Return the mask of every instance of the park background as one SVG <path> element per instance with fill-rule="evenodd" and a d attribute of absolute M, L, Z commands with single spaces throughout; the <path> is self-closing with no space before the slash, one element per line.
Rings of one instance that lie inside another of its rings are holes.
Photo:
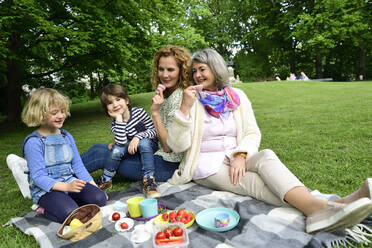
<path fill-rule="evenodd" d="M 348 194 L 358 187 L 367 176 L 371 177 L 372 117 L 372 75 L 372 1 L 364 0 L 293 1 L 265 0 L 229 0 L 225 1 L 203 0 L 170 1 L 166 0 L 117 1 L 0 0 L 0 164 L 3 171 L 0 176 L 0 206 L 2 210 L 0 225 L 5 224 L 10 219 L 30 211 L 31 201 L 23 199 L 12 176 L 5 163 L 6 156 L 11 153 L 20 154 L 20 145 L 24 137 L 33 130 L 20 123 L 20 112 L 30 89 L 43 86 L 56 88 L 69 96 L 73 100 L 72 115 L 64 126 L 75 138 L 79 151 L 83 152 L 96 142 L 107 143 L 112 141 L 109 126 L 110 121 L 104 114 L 97 99 L 98 92 L 105 84 L 112 82 L 121 84 L 130 92 L 134 105 L 144 107 L 148 112 L 152 96 L 150 80 L 152 57 L 157 50 L 167 44 L 182 45 L 192 53 L 207 46 L 216 49 L 235 70 L 242 83 L 234 85 L 244 90 L 252 102 L 258 123 L 263 134 L 261 149 L 268 148 L 273 149 L 287 166 L 309 187 L 327 193 Z M 0 247 L 38 247 L 33 237 L 26 236 L 12 226 L 0 229 Z M 290 81 L 272 82 L 276 76 L 284 79 L 292 72 L 298 75 L 302 70 L 312 79 L 333 78 L 333 82 L 305 81 Z M 122 190 L 131 183 L 117 176 L 113 190 Z"/>

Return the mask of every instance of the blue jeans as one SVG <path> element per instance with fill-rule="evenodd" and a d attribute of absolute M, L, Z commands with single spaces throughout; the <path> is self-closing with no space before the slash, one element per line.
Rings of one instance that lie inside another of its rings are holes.
<path fill-rule="evenodd" d="M 141 154 L 140 155 L 142 166 L 143 176 L 153 176 L 155 171 L 154 161 L 154 157 L 153 153 L 157 150 L 157 145 L 152 139 L 144 138 L 139 141 L 136 154 L 137 153 Z M 126 142 L 128 143 L 124 146 L 114 145 L 111 151 L 110 156 L 108 156 L 106 161 L 104 170 L 104 174 L 112 178 L 116 173 L 122 159 L 124 159 L 129 155 L 128 149 L 130 142 Z"/>
<path fill-rule="evenodd" d="M 95 144 L 87 151 L 80 155 L 86 168 L 90 173 L 100 169 L 104 169 L 106 159 L 110 154 L 107 144 Z M 141 159 L 138 153 L 132 155 L 128 155 L 126 158 L 121 160 L 118 168 L 117 173 L 127 179 L 134 181 L 143 181 L 143 176 Z M 160 156 L 154 155 L 155 172 L 154 176 L 156 181 L 163 182 L 167 181 L 172 176 L 174 172 L 179 166 L 179 162 L 172 162 L 166 161 Z"/>

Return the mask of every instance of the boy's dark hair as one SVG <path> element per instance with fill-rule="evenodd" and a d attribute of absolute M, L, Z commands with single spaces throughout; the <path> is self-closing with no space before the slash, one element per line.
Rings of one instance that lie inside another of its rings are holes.
<path fill-rule="evenodd" d="M 131 102 L 129 96 L 123 86 L 116 84 L 107 84 L 102 90 L 100 95 L 100 99 L 104 110 L 105 111 L 107 115 L 108 113 L 107 105 L 109 104 L 108 95 L 110 95 L 122 98 L 127 100 L 128 102 L 127 106 L 130 111 L 132 107 L 131 104 Z"/>

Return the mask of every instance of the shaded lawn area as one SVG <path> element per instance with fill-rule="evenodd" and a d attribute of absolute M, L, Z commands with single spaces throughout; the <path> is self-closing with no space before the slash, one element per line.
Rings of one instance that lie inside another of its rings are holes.
<path fill-rule="evenodd" d="M 372 82 L 341 82 L 284 81 L 280 82 L 253 83 L 234 85 L 246 92 L 251 101 L 254 109 L 257 121 L 262 133 L 261 149 L 269 148 L 276 152 L 279 157 L 302 182 L 307 186 L 325 193 L 347 194 L 359 187 L 364 179 L 372 176 L 372 155 L 371 151 L 372 143 Z M 0 127 L 0 164 L 4 170 L 0 176 L 0 203 L 1 209 L 0 222 L 1 226 L 11 218 L 19 216 L 29 211 L 32 202 L 23 198 L 5 161 L 7 154 L 14 153 L 20 156 L 20 146 L 23 138 L 34 130 L 20 124 Z M 97 100 L 72 106 L 72 116 L 66 122 L 64 126 L 74 137 L 80 152 L 84 152 L 95 143 L 110 143 L 113 139 L 109 129 L 110 120 L 103 112 L 100 104 Z M 3 227 L 0 231 L 1 240 L 0 247 L 39 247 L 33 237 L 29 237 L 12 227 Z M 149 112 L 153 93 L 145 93 L 131 96 L 133 106 L 143 107 Z M 124 189 L 131 183 L 116 175 L 112 191 Z M 96 172 L 92 174 L 97 179 L 101 172 Z"/>

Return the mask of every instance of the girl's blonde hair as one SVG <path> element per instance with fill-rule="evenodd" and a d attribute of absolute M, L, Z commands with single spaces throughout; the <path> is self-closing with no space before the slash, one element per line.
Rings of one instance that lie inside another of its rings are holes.
<path fill-rule="evenodd" d="M 56 90 L 49 88 L 42 88 L 34 91 L 26 103 L 23 109 L 21 117 L 23 122 L 29 127 L 33 127 L 40 126 L 50 113 L 50 106 L 53 105 L 63 108 L 65 110 L 66 116 L 70 116 L 69 110 L 71 102 L 69 98 Z"/>
<path fill-rule="evenodd" d="M 154 56 L 153 61 L 151 81 L 153 90 L 155 90 L 161 82 L 158 76 L 158 71 L 159 61 L 161 57 L 166 57 L 173 56 L 177 62 L 180 70 L 179 83 L 178 87 L 184 89 L 192 84 L 190 73 L 191 57 L 189 53 L 185 48 L 173 45 L 168 45 L 157 51 Z"/>

